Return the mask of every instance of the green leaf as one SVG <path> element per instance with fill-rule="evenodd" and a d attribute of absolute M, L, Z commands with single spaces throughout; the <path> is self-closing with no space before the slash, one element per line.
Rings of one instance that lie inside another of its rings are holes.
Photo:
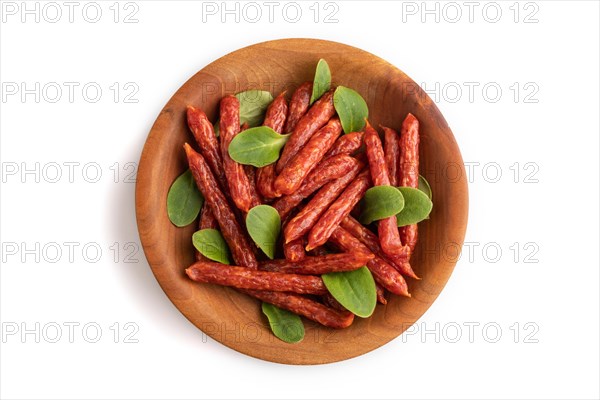
<path fill-rule="evenodd" d="M 360 220 L 365 225 L 373 222 L 379 220 L 393 216 L 399 213 L 404 208 L 404 199 L 401 192 L 396 187 L 390 186 L 376 186 L 367 190 L 364 196 L 364 200 Z"/>
<path fill-rule="evenodd" d="M 174 181 L 169 190 L 167 197 L 167 212 L 170 220 L 175 226 L 182 227 L 188 225 L 196 219 L 202 206 L 204 200 L 200 192 L 197 187 L 192 174 L 189 169 L 182 174 Z"/>
<path fill-rule="evenodd" d="M 430 185 L 426 179 L 421 175 L 419 175 L 418 182 L 418 189 L 427 194 L 428 198 L 432 201 L 432 191 Z"/>
<path fill-rule="evenodd" d="M 432 201 L 428 198 L 427 194 L 420 190 L 408 187 L 398 187 L 404 198 L 404 207 L 401 212 L 396 215 L 397 219 L 397 223 L 398 227 L 415 224 L 427 218 L 432 209 L 433 205 Z"/>
<path fill-rule="evenodd" d="M 339 85 L 335 91 L 334 96 L 334 105 L 341 122 L 344 132 L 348 133 L 360 131 L 365 127 L 365 119 L 368 118 L 368 108 L 366 103 L 359 93 L 351 89 Z"/>
<path fill-rule="evenodd" d="M 286 310 L 280 308 L 268 303 L 262 302 L 262 311 L 268 318 L 271 329 L 276 337 L 287 343 L 296 343 L 301 341 L 304 337 L 305 332 L 303 323 L 301 319 L 298 315 Z"/>
<path fill-rule="evenodd" d="M 368 317 L 373 313 L 376 303 L 376 289 L 374 280 L 370 271 L 364 266 L 356 270 L 343 272 L 337 272 L 321 275 L 325 285 L 334 298 L 347 309 L 356 315 L 364 318 Z"/>
<path fill-rule="evenodd" d="M 279 214 L 275 208 L 267 205 L 259 205 L 250 209 L 246 217 L 246 226 L 249 234 L 254 241 L 258 246 L 270 259 L 274 259 L 275 253 L 276 243 L 281 230 L 281 223 Z"/>
<path fill-rule="evenodd" d="M 235 95 L 238 99 L 240 103 L 240 126 L 247 122 L 250 128 L 258 126 L 262 124 L 264 119 L 264 115 L 269 104 L 273 101 L 273 97 L 270 92 L 258 90 L 250 90 L 246 91 L 240 92 Z"/>
<path fill-rule="evenodd" d="M 259 127 L 251 128 L 244 131 L 235 136 L 231 142 L 228 149 L 229 154 L 232 159 L 241 164 L 252 165 L 256 167 L 262 167 L 270 164 L 276 161 L 279 157 L 281 148 L 285 145 L 290 135 L 280 135 L 268 126 L 261 126 Z"/>
<path fill-rule="evenodd" d="M 313 82 L 313 88 L 311 97 L 310 104 L 312 104 L 322 96 L 326 92 L 330 89 L 331 81 L 331 76 L 330 69 L 327 63 L 324 59 L 320 59 L 317 65 L 315 74 Z"/>
<path fill-rule="evenodd" d="M 203 229 L 194 233 L 192 237 L 192 241 L 195 248 L 204 256 L 211 260 L 225 264 L 230 264 L 229 249 L 223 237 L 219 231 L 215 229 Z"/>

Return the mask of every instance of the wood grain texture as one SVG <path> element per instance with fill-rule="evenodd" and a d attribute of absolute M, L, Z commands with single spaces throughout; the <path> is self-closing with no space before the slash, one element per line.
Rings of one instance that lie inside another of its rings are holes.
<path fill-rule="evenodd" d="M 171 301 L 193 324 L 216 340 L 242 353 L 269 361 L 291 364 L 319 364 L 335 362 L 358 356 L 381 346 L 398 336 L 420 318 L 436 299 L 452 273 L 466 230 L 468 206 L 467 182 L 461 155 L 453 135 L 445 120 L 432 100 L 405 74 L 385 61 L 362 50 L 338 43 L 311 39 L 287 39 L 261 43 L 235 51 L 206 66 L 181 87 L 162 110 L 150 132 L 141 156 L 136 189 L 136 210 L 139 233 L 146 256 L 156 278 Z M 420 169 L 431 185 L 434 197 L 434 207 L 429 220 L 419 223 L 419 240 L 412 262 L 414 270 L 423 279 L 419 281 L 409 279 L 410 299 L 391 295 L 387 306 L 378 305 L 372 317 L 367 319 L 356 318 L 352 327 L 335 331 L 305 320 L 306 336 L 300 344 L 286 344 L 273 336 L 258 301 L 228 288 L 191 282 L 185 275 L 184 269 L 194 261 L 194 253 L 191 238 L 197 224 L 178 229 L 169 222 L 166 209 L 166 199 L 169 188 L 174 179 L 187 168 L 182 146 L 184 142 L 195 143 L 186 125 L 186 105 L 201 107 L 214 122 L 218 104 L 223 95 L 256 88 L 267 90 L 276 95 L 286 89 L 289 95 L 302 82 L 312 80 L 316 63 L 321 58 L 326 59 L 331 69 L 334 83 L 358 90 L 368 103 L 372 126 L 386 125 L 399 131 L 403 119 L 409 111 L 419 119 L 421 128 Z"/>

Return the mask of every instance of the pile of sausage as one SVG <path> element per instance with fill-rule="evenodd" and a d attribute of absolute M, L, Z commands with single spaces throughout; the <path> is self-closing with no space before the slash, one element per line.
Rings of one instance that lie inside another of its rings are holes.
<path fill-rule="evenodd" d="M 320 275 L 332 272 L 353 270 L 366 265 L 375 279 L 379 303 L 386 304 L 385 291 L 398 295 L 410 297 L 404 276 L 418 279 L 408 261 L 417 241 L 417 225 L 397 228 L 395 216 L 377 222 L 377 235 L 355 219 L 359 202 L 367 189 L 375 185 L 418 186 L 419 121 L 409 113 L 404 121 L 400 135 L 392 129 L 383 127 L 384 143 L 375 129 L 368 124 L 363 131 L 342 135 L 342 128 L 334 107 L 332 91 L 327 92 L 310 107 L 312 83 L 308 82 L 298 86 L 288 104 L 283 92 L 268 106 L 263 123 L 278 133 L 291 134 L 277 162 L 261 168 L 238 164 L 228 154 L 229 143 L 244 127 L 240 127 L 239 100 L 233 95 L 224 96 L 220 104 L 220 137 L 216 137 L 212 125 L 202 110 L 189 106 L 187 110 L 187 122 L 198 144 L 199 153 L 186 143 L 185 149 L 192 174 L 205 200 L 199 223 L 200 229 L 219 229 L 229 247 L 235 267 L 210 261 L 198 253 L 196 262 L 185 271 L 193 281 L 232 286 L 249 295 L 333 328 L 344 328 L 352 323 L 354 315 L 345 309 L 328 293 Z M 269 204 L 277 210 L 283 223 L 282 244 L 284 259 L 264 260 L 245 229 L 244 216 L 251 208 L 260 204 Z"/>

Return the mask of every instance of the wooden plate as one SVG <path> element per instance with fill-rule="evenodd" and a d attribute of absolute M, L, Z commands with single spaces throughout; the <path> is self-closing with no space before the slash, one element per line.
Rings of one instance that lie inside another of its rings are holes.
<path fill-rule="evenodd" d="M 136 210 L 139 233 L 146 257 L 156 278 L 171 301 L 198 328 L 226 346 L 248 355 L 270 361 L 289 364 L 321 364 L 339 361 L 364 354 L 394 339 L 421 317 L 437 297 L 450 277 L 463 241 L 467 222 L 468 200 L 466 177 L 460 152 L 450 129 L 435 104 L 407 75 L 385 61 L 365 51 L 335 42 L 307 39 L 286 39 L 262 43 L 241 49 L 219 59 L 202 69 L 180 88 L 161 111 L 146 141 L 140 161 L 136 190 Z M 387 306 L 378 305 L 372 317 L 367 319 L 356 318 L 352 326 L 344 330 L 333 330 L 305 320 L 306 336 L 300 344 L 286 344 L 273 336 L 257 301 L 228 288 L 194 283 L 185 276 L 184 269 L 193 262 L 194 252 L 190 238 L 197 227 L 176 228 L 169 221 L 166 209 L 167 192 L 174 179 L 187 168 L 182 144 L 187 141 L 193 143 L 185 118 L 187 105 L 200 106 L 214 122 L 220 98 L 224 95 L 255 88 L 271 91 L 275 95 L 286 89 L 289 94 L 302 82 L 312 80 L 317 62 L 320 58 L 326 59 L 331 68 L 334 84 L 348 86 L 362 94 L 369 107 L 371 124 L 381 124 L 398 129 L 407 112 L 413 113 L 421 122 L 420 170 L 433 187 L 434 207 L 430 219 L 420 224 L 418 246 L 411 264 L 422 281 L 409 280 L 411 299 L 390 296 Z"/>

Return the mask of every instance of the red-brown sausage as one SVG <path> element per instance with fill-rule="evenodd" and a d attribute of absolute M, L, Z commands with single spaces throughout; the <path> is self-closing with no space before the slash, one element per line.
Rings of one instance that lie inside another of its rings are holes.
<path fill-rule="evenodd" d="M 283 92 L 271 103 L 267 109 L 263 125 L 271 128 L 278 133 L 282 133 L 288 112 L 288 105 Z M 275 189 L 273 185 L 276 177 L 275 172 L 275 163 L 274 163 L 258 169 L 257 174 L 257 189 L 266 199 L 270 199 L 276 197 Z"/>
<path fill-rule="evenodd" d="M 289 113 L 283 132 L 288 133 L 293 132 L 298 122 L 306 113 L 310 105 L 310 99 L 312 95 L 313 83 L 311 82 L 303 82 L 294 92 L 290 101 L 289 108 Z"/>
<path fill-rule="evenodd" d="M 377 301 L 382 304 L 384 305 L 387 304 L 387 300 L 385 297 L 385 290 L 382 286 L 377 283 L 376 282 Z"/>
<path fill-rule="evenodd" d="M 294 262 L 302 260 L 306 257 L 306 254 L 304 246 L 304 242 L 303 238 L 299 238 L 295 240 L 288 243 L 284 243 L 283 247 L 285 259 L 291 262 Z"/>
<path fill-rule="evenodd" d="M 340 136 L 336 141 L 331 148 L 326 154 L 325 158 L 341 154 L 345 154 L 350 155 L 357 151 L 362 146 L 363 142 L 364 132 L 353 132 Z"/>
<path fill-rule="evenodd" d="M 203 157 L 195 151 L 186 143 L 184 146 L 188 160 L 189 166 L 198 187 L 219 224 L 222 233 L 231 251 L 234 261 L 239 265 L 254 269 L 258 268 L 258 264 L 252 249 L 236 219 L 234 214 L 223 193 L 220 189 L 211 171 Z"/>
<path fill-rule="evenodd" d="M 333 232 L 343 219 L 350 214 L 351 210 L 362 197 L 371 184 L 369 169 L 361 173 L 353 180 L 339 197 L 328 209 L 322 216 L 317 223 L 313 226 L 308 235 L 308 244 L 306 248 L 308 250 L 312 249 L 325 243 L 329 238 Z"/>
<path fill-rule="evenodd" d="M 213 214 L 210 205 L 206 207 L 202 207 L 199 224 L 199 229 L 218 229 L 218 223 Z"/>
<path fill-rule="evenodd" d="M 262 199 L 257 189 L 256 182 L 256 168 L 251 165 L 244 165 L 244 170 L 248 179 L 251 199 L 251 203 L 250 208 L 254 207 L 263 203 Z"/>
<path fill-rule="evenodd" d="M 277 194 L 281 194 L 288 195 L 298 190 L 307 176 L 318 164 L 340 134 L 342 129 L 341 124 L 338 118 L 332 118 L 326 125 L 313 135 L 303 148 L 289 161 L 277 177 L 274 184 L 274 187 Z"/>
<path fill-rule="evenodd" d="M 271 291 L 245 290 L 242 291 L 258 299 L 276 306 L 285 309 L 319 323 L 325 326 L 338 329 L 345 328 L 351 325 L 354 319 L 354 314 L 348 311 L 345 312 L 336 310 L 303 296 L 290 293 L 277 292 Z"/>
<path fill-rule="evenodd" d="M 306 257 L 305 245 L 305 241 L 301 238 L 296 240 L 289 243 L 283 243 L 282 248 L 283 246 L 283 251 L 285 259 L 289 261 L 294 262 L 302 260 Z"/>
<path fill-rule="evenodd" d="M 374 186 L 390 185 L 390 181 L 382 144 L 378 134 L 374 128 L 367 122 L 365 130 L 365 141 L 370 170 Z M 387 254 L 400 254 L 403 249 L 398 230 L 396 215 L 377 221 L 380 244 L 383 251 Z"/>
<path fill-rule="evenodd" d="M 397 132 L 390 128 L 382 126 L 384 133 L 384 149 L 385 159 L 389 174 L 390 185 L 397 187 L 399 184 L 399 178 L 398 167 L 400 152 L 399 136 Z"/>
<path fill-rule="evenodd" d="M 298 122 L 295 128 L 289 138 L 276 165 L 276 172 L 279 174 L 287 164 L 308 141 L 312 136 L 332 118 L 335 113 L 335 109 L 333 103 L 333 91 L 329 91 L 323 95 L 320 99 L 316 101 L 308 111 Z"/>
<path fill-rule="evenodd" d="M 320 162 L 307 177 L 297 191 L 287 196 L 284 196 L 276 200 L 272 205 L 279 213 L 282 219 L 288 216 L 291 210 L 299 204 L 305 198 L 309 196 L 325 184 L 333 179 L 339 178 L 356 168 L 358 161 L 352 157 L 345 155 L 336 155 L 338 156 L 329 157 Z"/>
<path fill-rule="evenodd" d="M 404 275 L 409 276 L 416 279 L 420 279 L 413 271 L 408 261 L 408 254 L 404 253 L 398 256 L 391 256 L 384 253 L 381 249 L 377 236 L 358 221 L 349 215 L 342 221 L 340 225 L 363 243 L 374 253 L 386 261 Z"/>
<path fill-rule="evenodd" d="M 187 106 L 187 120 L 188 126 L 192 132 L 195 139 L 198 144 L 201 153 L 207 162 L 217 180 L 224 191 L 228 191 L 228 187 L 224 172 L 222 159 L 216 135 L 215 135 L 213 126 L 208 119 L 206 115 L 202 110 L 192 106 Z"/>
<path fill-rule="evenodd" d="M 334 272 L 354 270 L 366 265 L 373 257 L 373 253 L 349 253 L 329 254 L 322 256 L 308 256 L 303 259 L 296 262 L 292 262 L 284 259 L 272 260 L 262 261 L 259 266 L 260 270 L 279 273 L 293 273 L 307 275 L 319 275 Z"/>
<path fill-rule="evenodd" d="M 235 136 L 240 132 L 239 103 L 238 99 L 234 96 L 228 95 L 221 100 L 220 109 L 220 130 L 221 152 L 225 174 L 232 199 L 237 208 L 247 213 L 252 206 L 252 199 L 249 181 L 242 165 L 231 159 L 228 152 L 229 145 Z"/>
<path fill-rule="evenodd" d="M 264 272 L 237 266 L 230 266 L 219 263 L 206 261 L 198 261 L 186 269 L 186 273 L 193 281 L 204 283 L 210 283 L 239 288 L 248 289 L 290 292 L 304 294 L 322 294 L 327 293 L 324 283 L 320 277 L 294 274 Z"/>
<path fill-rule="evenodd" d="M 329 293 L 328 293 L 320 297 L 325 305 L 339 311 L 347 311 L 347 309 L 342 305 Z"/>
<path fill-rule="evenodd" d="M 406 281 L 398 271 L 384 260 L 371 252 L 368 248 L 350 233 L 342 227 L 337 227 L 328 240 L 343 251 L 361 254 L 368 254 L 373 258 L 366 263 L 367 268 L 371 271 L 376 282 L 394 294 L 410 297 Z"/>
<path fill-rule="evenodd" d="M 309 232 L 317 222 L 321 216 L 346 188 L 356 177 L 362 168 L 364 164 L 357 162 L 345 175 L 330 182 L 323 186 L 297 215 L 290 220 L 284 230 L 284 237 L 286 242 L 291 241 L 303 236 Z"/>
<path fill-rule="evenodd" d="M 400 145 L 401 147 L 399 165 L 400 179 L 400 185 L 413 188 L 418 188 L 419 168 L 419 121 L 413 115 L 409 113 L 403 122 L 400 138 Z M 400 234 L 403 243 L 410 248 L 412 254 L 416 245 L 418 234 L 417 224 L 414 224 L 400 228 Z"/>
<path fill-rule="evenodd" d="M 206 229 L 218 229 L 218 223 L 214 217 L 210 208 L 208 205 L 202 207 L 200 215 L 199 222 L 198 226 L 199 230 Z M 208 261 L 208 259 L 202 255 L 197 249 L 195 253 L 197 261 Z"/>

